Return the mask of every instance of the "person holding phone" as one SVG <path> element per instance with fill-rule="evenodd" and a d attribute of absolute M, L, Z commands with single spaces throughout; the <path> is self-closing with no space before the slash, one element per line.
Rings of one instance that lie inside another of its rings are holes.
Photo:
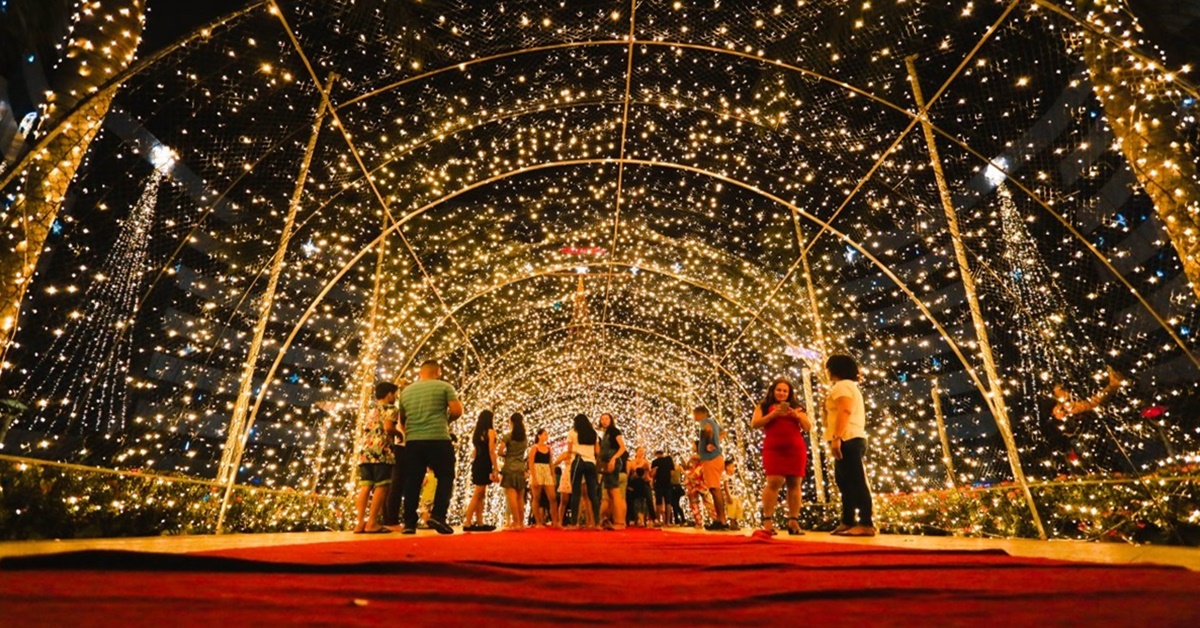
<path fill-rule="evenodd" d="M 781 488 L 787 487 L 787 528 L 790 535 L 803 535 L 798 518 L 801 496 L 801 485 L 806 473 L 808 453 L 803 433 L 812 430 L 812 424 L 802 404 L 797 403 L 792 384 L 786 379 L 780 378 L 773 383 L 760 403 L 756 406 L 750 427 L 764 430 L 763 455 L 763 465 L 767 480 L 762 495 L 762 528 L 767 535 L 775 535 L 774 517 Z"/>

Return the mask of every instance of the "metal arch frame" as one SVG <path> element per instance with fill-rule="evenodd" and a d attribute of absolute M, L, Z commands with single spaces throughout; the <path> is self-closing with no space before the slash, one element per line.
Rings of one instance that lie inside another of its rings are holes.
<path fill-rule="evenodd" d="M 893 102 L 852 85 L 811 70 L 782 61 L 764 59 L 760 56 L 735 50 L 718 48 L 692 43 L 665 41 L 649 41 L 633 40 L 637 46 L 695 49 L 705 52 L 731 55 L 776 66 L 838 86 L 911 118 L 910 130 L 920 119 L 920 114 L 901 107 Z M 1109 261 L 1072 225 L 1032 191 L 1015 179 L 1009 178 L 1023 192 L 1058 221 L 1098 259 L 1136 298 L 1142 306 L 1166 332 L 1187 357 L 1200 369 L 1200 359 L 1196 356 L 1145 297 L 1125 279 Z M 354 98 L 344 104 L 348 105 L 416 81 L 457 68 L 462 71 L 469 65 L 530 53 L 547 52 L 547 50 L 596 46 L 628 46 L 629 42 L 621 40 L 597 40 L 585 42 L 572 42 L 510 51 L 464 62 L 454 66 L 448 66 L 407 78 Z M 988 165 L 996 168 L 1007 175 L 1007 171 L 958 138 L 934 124 L 934 130 L 944 138 L 966 150 Z M 810 250 L 822 233 L 829 230 L 823 227 L 821 231 L 811 237 L 804 249 Z M 990 395 L 984 393 L 984 398 L 991 406 Z M 1020 0 L 1014 0 L 1010 7 L 1020 4 Z M 963 362 L 969 372 L 973 370 L 971 366 Z M 1039 6 L 1045 3 L 1034 0 Z M 899 136 L 906 136 L 907 131 Z"/>
<path fill-rule="evenodd" d="M 831 84 L 863 97 L 910 118 L 912 127 L 920 121 L 920 115 L 863 89 L 814 71 L 779 60 L 770 60 L 760 56 L 736 50 L 718 48 L 701 44 L 662 40 L 635 40 L 633 44 L 645 47 L 662 47 L 701 51 L 738 57 L 781 68 Z M 464 70 L 469 66 L 524 54 L 594 46 L 630 45 L 626 40 L 592 40 L 584 42 L 570 42 L 503 52 L 440 68 L 406 78 L 349 100 L 338 107 L 347 106 L 393 90 L 404 85 L 456 69 Z M 1137 299 L 1195 365 L 1200 369 L 1200 358 L 1193 353 L 1159 313 L 1078 230 L 1030 189 L 1010 177 L 1019 189 L 1054 217 L 1102 263 Z M 979 158 L 985 164 L 990 165 L 1007 174 L 1007 170 L 973 149 L 967 144 L 931 121 L 936 133 Z M 810 239 L 806 248 L 811 248 L 819 234 Z M 1038 0 L 1030 0 L 1038 4 L 1047 4 Z M 1014 6 L 1023 0 L 1014 0 Z"/>
<path fill-rule="evenodd" d="M 225 190 L 215 195 L 213 200 L 196 220 L 194 225 L 184 236 L 147 287 L 138 304 L 139 309 L 155 288 L 192 237 L 225 197 L 262 162 L 290 138 L 304 131 L 306 127 L 298 127 L 293 132 L 284 136 L 254 162 L 249 169 L 241 171 Z M 613 100 L 579 101 L 563 103 L 542 107 L 530 107 L 504 115 L 492 117 L 455 130 L 455 134 L 532 114 L 563 109 L 612 105 L 619 101 Z M 359 178 L 338 190 L 300 221 L 297 227 L 297 233 L 327 207 L 345 194 L 363 189 L 365 177 L 360 174 Z M 402 157 L 444 138 L 432 135 L 412 145 L 392 159 L 381 163 L 368 172 L 373 175 Z M 264 265 L 247 284 L 225 324 L 226 329 L 249 296 L 252 289 L 267 270 L 268 265 Z M 694 111 L 701 111 L 715 116 L 719 115 L 751 125 L 759 125 L 747 117 L 717 112 L 713 109 L 697 105 L 689 108 Z M 215 336 L 205 362 L 211 361 L 214 350 L 221 344 L 225 330 Z M 631 101 L 641 106 L 656 106 L 652 101 Z"/>
<path fill-rule="evenodd" d="M 742 303 L 722 290 L 678 274 L 655 267 L 650 267 L 638 264 L 638 268 L 653 274 L 664 276 L 717 296 L 741 310 L 750 314 L 751 318 L 767 323 L 771 332 L 785 342 L 792 342 L 797 339 L 791 338 L 771 322 L 762 318 L 761 313 Z M 574 266 L 570 264 L 552 264 L 539 271 L 520 274 L 485 289 L 466 296 L 461 301 L 454 304 L 452 311 L 456 313 L 476 301 L 510 286 L 570 270 Z M 447 316 L 443 315 L 412 348 L 406 361 L 399 370 L 403 372 L 409 368 L 417 354 L 446 322 Z M 633 268 L 633 263 L 609 260 L 600 262 L 590 262 L 589 266 L 605 267 L 612 268 L 616 267 Z"/>
<path fill-rule="evenodd" d="M 911 118 L 910 128 L 920 121 L 920 115 L 867 91 L 812 70 L 778 60 L 771 60 L 749 53 L 699 44 L 662 40 L 639 40 L 631 37 L 630 41 L 618 40 L 596 40 L 548 45 L 504 52 L 433 70 L 401 80 L 346 101 L 342 106 L 347 106 L 393 90 L 404 85 L 455 69 L 465 70 L 467 66 L 524 54 L 583 47 L 615 45 L 690 49 L 743 58 L 785 69 L 829 83 L 861 96 Z M 1110 272 L 1136 296 L 1138 300 L 1199 369 L 1200 360 L 1188 347 L 1157 311 L 1115 268 L 1109 261 L 1060 214 L 1056 212 L 1026 186 L 1016 185 L 1065 226 Z M 940 135 L 964 148 L 987 164 L 997 167 L 990 159 L 935 124 L 933 128 Z M 821 232 L 811 237 L 806 248 L 810 250 L 820 235 L 828 229 L 822 228 Z M 1023 0 L 1013 0 L 1000 22 L 1004 21 L 1008 13 Z M 1057 7 L 1042 0 L 1030 0 L 1036 4 L 1051 9 Z M 936 100 L 936 95 L 930 101 Z"/>
<path fill-rule="evenodd" d="M 339 105 L 333 106 L 334 111 L 338 110 L 377 95 L 391 91 L 403 85 L 421 80 L 454 69 L 464 70 L 469 65 L 473 65 L 513 56 L 559 49 L 567 49 L 592 46 L 619 45 L 628 46 L 631 64 L 634 45 L 665 47 L 697 50 L 724 55 L 730 55 L 748 59 L 761 63 L 767 63 L 779 67 L 835 85 L 851 92 L 864 96 L 877 103 L 911 117 L 910 128 L 920 119 L 920 114 L 914 114 L 892 102 L 849 84 L 826 76 L 820 73 L 777 60 L 772 62 L 760 56 L 735 50 L 723 49 L 701 44 L 661 41 L 639 41 L 634 37 L 633 28 L 633 17 L 631 14 L 631 33 L 628 41 L 616 40 L 599 40 L 583 42 L 574 42 L 517 50 L 475 59 L 453 66 L 448 66 L 420 74 L 403 80 L 354 98 Z M 1054 210 L 1028 188 L 1015 179 L 1010 179 L 1020 189 L 1053 216 L 1058 221 L 1097 258 L 1101 261 L 1126 288 L 1130 290 L 1144 307 L 1197 367 L 1200 368 L 1200 360 L 1195 356 L 1161 315 L 1115 268 L 1101 253 L 1060 214 Z M 984 162 L 991 164 L 991 160 L 974 150 L 968 145 L 935 125 L 935 131 L 979 158 Z M 269 0 L 246 8 L 219 21 L 222 24 L 263 5 L 275 6 L 273 1 Z M 476 128 L 505 119 L 510 119 L 535 112 L 531 111 L 526 111 L 504 116 L 498 116 L 490 120 L 465 128 Z M 398 159 L 394 159 L 381 163 L 376 167 L 369 170 L 362 168 L 365 174 L 360 181 L 365 180 L 371 185 L 371 175 Z M 145 62 L 127 70 L 128 76 L 138 72 L 158 60 L 160 56 L 149 59 Z M 814 246 L 818 237 L 828 229 L 827 225 L 823 225 L 821 230 L 810 238 L 806 246 L 801 244 L 806 252 Z M 632 78 L 630 71 L 627 67 L 627 80 L 626 93 L 623 101 L 626 117 L 630 103 L 629 96 L 629 82 Z M 970 364 L 959 356 L 964 365 L 979 388 L 979 382 Z M 407 154 L 419 147 L 433 141 L 432 136 L 426 141 L 409 148 L 404 154 Z M 313 215 L 325 207 L 342 193 L 340 192 L 315 211 Z M 618 160 L 619 168 L 623 168 L 627 162 L 622 154 Z M 194 37 L 177 44 L 168 51 L 163 51 L 164 55 L 194 38 Z M 990 395 L 981 389 L 985 400 L 992 406 Z M 332 105 L 329 95 L 322 91 L 320 95 Z M 935 319 L 926 312 L 926 317 L 940 327 L 940 323 L 936 323 Z M 897 141 L 907 135 L 907 130 L 899 134 Z M 949 341 L 948 335 L 939 328 L 939 333 Z M 580 103 L 581 106 L 585 105 L 594 106 L 594 103 Z M 864 177 L 864 181 L 869 178 L 873 171 Z M 303 56 L 303 52 L 297 47 L 297 52 Z M 576 103 L 569 103 L 563 106 L 574 106 Z M 114 79 L 114 86 L 119 85 L 118 81 Z M 1035 0 L 1035 4 L 1046 4 Z M 794 268 L 789 270 L 788 276 L 793 272 Z M 259 403 L 255 403 L 255 409 L 259 408 Z M 352 185 L 345 189 L 351 189 L 356 186 Z M 16 168 L 10 176 L 15 176 Z M 693 109 L 702 109 L 697 107 L 689 107 Z M 339 128 L 342 127 L 339 117 Z M 606 284 L 606 295 L 609 288 Z M 919 299 L 912 300 L 919 303 Z M 1003 15 L 1000 21 L 1005 20 Z M 910 299 L 914 296 L 909 293 Z M 1015 6 L 1016 2 L 1009 6 Z"/>
<path fill-rule="evenodd" d="M 627 149 L 627 137 L 629 124 L 630 98 L 633 81 L 634 58 L 636 35 L 636 0 L 630 0 L 630 13 L 626 73 L 618 157 L 616 189 L 612 214 L 612 236 L 610 250 L 615 258 L 619 241 L 621 212 L 622 208 L 625 160 Z M 606 280 L 602 299 L 603 305 L 600 320 L 605 322 L 608 318 L 613 277 L 609 276 Z"/>
<path fill-rule="evenodd" d="M 519 168 L 476 181 L 410 212 L 384 230 L 373 240 L 365 245 L 329 280 L 309 305 L 281 345 L 276 357 L 267 373 L 251 412 L 247 427 L 252 426 L 278 369 L 289 347 L 326 295 L 368 252 L 412 219 L 445 202 L 479 188 L 516 175 L 543 169 L 589 164 L 611 163 L 612 159 L 595 158 L 580 160 L 563 160 Z M 626 159 L 627 163 L 684 170 L 717 179 L 761 195 L 822 227 L 852 247 L 875 265 L 899 288 L 903 291 L 937 330 L 963 365 L 967 373 L 990 407 L 991 402 L 984 386 L 956 342 L 941 323 L 909 287 L 865 247 L 847 235 L 835 229 L 827 222 L 777 196 L 734 178 L 692 166 L 659 161 Z"/>
<path fill-rule="evenodd" d="M 595 327 L 605 327 L 630 331 L 650 336 L 665 341 L 702 358 L 721 372 L 736 386 L 749 401 L 754 402 L 755 398 L 747 391 L 735 374 L 714 359 L 714 357 L 681 340 L 644 327 L 612 322 L 596 322 L 589 325 Z M 587 326 L 576 324 L 570 324 L 546 330 L 530 341 L 535 343 L 553 334 Z M 493 365 L 497 366 L 508 359 L 509 355 L 518 350 L 519 347 L 513 347 L 493 360 Z M 467 390 L 483 378 L 477 377 L 467 380 L 463 385 L 463 389 Z"/>
<path fill-rule="evenodd" d="M 687 388 L 694 387 L 695 383 L 687 378 L 689 374 L 685 372 L 675 373 L 667 373 L 661 369 L 645 369 L 623 363 L 619 365 L 606 365 L 606 368 L 617 369 L 630 374 L 645 382 L 651 382 L 655 379 Z M 552 368 L 558 365 L 550 364 L 536 366 L 523 372 L 509 372 L 496 379 L 492 388 L 498 390 L 513 390 L 509 383 L 521 379 L 524 375 L 529 379 L 546 374 L 548 378 L 553 376 Z M 626 350 L 614 351 L 615 355 L 626 358 L 633 358 L 638 356 Z M 635 389 L 640 388 L 631 384 L 629 387 Z M 655 396 L 665 396 L 659 392 Z"/>
<path fill-rule="evenodd" d="M 344 124 L 330 95 L 330 90 L 323 85 L 314 67 L 283 11 L 278 4 L 278 0 L 265 0 L 270 7 L 269 13 L 275 16 L 305 67 L 322 100 L 335 122 L 335 126 L 338 130 L 371 191 L 384 215 L 384 224 L 397 222 L 393 214 L 391 205 L 384 197 L 366 165 L 349 131 Z M 396 233 L 425 280 L 426 287 L 445 310 L 449 308 L 432 277 L 428 272 L 420 258 L 403 232 L 397 229 Z M 376 285 L 372 299 L 371 313 L 372 323 L 368 338 L 376 333 L 375 322 L 380 297 L 379 268 L 376 269 Z M 469 338 L 459 321 L 451 316 L 451 320 L 469 342 Z M 472 344 L 472 351 L 482 366 L 486 369 L 486 362 Z M 379 240 L 379 264 L 382 265 L 384 255 L 383 246 L 386 240 Z"/>
<path fill-rule="evenodd" d="M 784 69 L 834 85 L 916 120 L 917 114 L 863 89 L 806 68 L 734 49 L 720 48 L 696 43 L 661 40 L 638 40 L 593 40 L 561 43 L 507 51 L 473 59 L 408 77 L 352 98 L 331 108 L 334 112 L 396 89 L 401 86 L 454 70 L 462 71 L 471 66 L 520 55 L 557 50 L 610 45 L 676 48 L 701 51 L 742 58 Z M 117 88 L 132 76 L 140 73 L 178 49 L 198 39 L 210 37 L 211 31 L 260 8 L 272 5 L 271 0 L 259 0 L 252 4 L 215 20 L 191 35 L 131 66 L 110 80 L 107 85 L 81 101 L 73 111 L 65 116 L 64 121 L 106 91 Z M 1200 369 L 1200 360 L 1179 337 L 1162 316 L 1073 225 L 1027 187 L 1014 178 L 1008 177 L 1015 185 L 1058 221 L 1131 292 L 1195 365 Z M 0 190 L 5 187 L 27 167 L 30 160 L 63 130 L 65 122 L 50 130 L 36 145 L 0 179 Z M 1007 174 L 1006 170 L 935 124 L 936 133 Z M 1029 0 L 1034 4 L 1063 16 L 1063 10 L 1046 0 Z M 1077 18 L 1067 15 L 1076 25 L 1085 26 Z"/>
<path fill-rule="evenodd" d="M 818 232 L 809 239 L 807 245 L 798 240 L 800 255 L 764 301 L 770 301 L 800 266 L 807 264 L 807 253 L 814 247 L 821 236 L 830 229 L 828 225 L 838 218 L 891 155 L 918 124 L 924 122 L 927 129 L 930 125 L 928 113 L 930 108 L 947 90 L 982 47 L 1007 20 L 1012 12 L 1022 0 L 1012 0 L 997 18 L 936 92 L 925 102 L 918 102 L 918 110 L 903 130 L 897 134 L 889 147 L 882 152 L 865 174 L 861 176 L 851 192 L 846 196 Z M 1005 417 L 1002 398 L 998 401 L 984 391 L 984 398 L 995 417 Z M 1030 498 L 1031 511 L 1040 531 L 1041 527 Z M 725 359 L 732 351 L 733 343 L 729 344 L 721 359 Z M 748 322 L 740 333 L 738 338 L 751 328 Z M 986 365 L 992 364 L 985 353 L 984 360 Z M 972 367 L 963 360 L 964 364 L 969 371 Z M 1021 475 L 1019 470 L 1014 474 L 1020 479 Z M 1004 432 L 1004 426 L 998 423 L 998 427 Z M 986 344 L 986 337 L 979 341 Z M 797 229 L 798 239 L 801 232 Z"/>

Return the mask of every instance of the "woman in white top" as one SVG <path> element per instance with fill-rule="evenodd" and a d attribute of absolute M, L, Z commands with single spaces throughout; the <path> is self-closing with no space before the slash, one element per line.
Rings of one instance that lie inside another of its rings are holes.
<path fill-rule="evenodd" d="M 586 484 L 587 495 L 590 500 L 593 525 L 595 521 L 599 521 L 600 491 L 596 465 L 599 442 L 597 434 L 585 415 L 579 414 L 574 417 L 573 423 L 574 427 L 568 435 L 568 449 L 575 454 L 574 459 L 569 467 L 572 487 L 571 498 L 571 520 L 567 523 L 576 528 L 576 520 L 579 515 L 579 505 L 582 484 Z"/>
<path fill-rule="evenodd" d="M 873 523 L 872 500 L 863 462 L 866 448 L 865 405 L 858 385 L 859 371 L 857 363 L 852 356 L 837 354 L 829 357 L 826 363 L 826 370 L 833 384 L 825 402 L 827 422 L 826 435 L 835 464 L 835 480 L 842 497 L 841 521 L 832 534 L 850 536 L 875 536 L 877 531 Z"/>

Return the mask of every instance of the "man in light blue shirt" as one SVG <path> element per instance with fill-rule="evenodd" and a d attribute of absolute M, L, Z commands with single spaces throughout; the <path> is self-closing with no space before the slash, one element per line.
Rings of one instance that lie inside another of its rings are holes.
<path fill-rule="evenodd" d="M 711 417 L 707 408 L 702 405 L 696 407 L 693 412 L 694 419 L 699 422 L 699 438 L 697 442 L 697 453 L 700 458 L 704 484 L 712 496 L 716 516 L 714 521 L 704 527 L 709 530 L 729 530 L 726 520 L 722 484 L 725 464 L 721 444 L 721 425 Z"/>

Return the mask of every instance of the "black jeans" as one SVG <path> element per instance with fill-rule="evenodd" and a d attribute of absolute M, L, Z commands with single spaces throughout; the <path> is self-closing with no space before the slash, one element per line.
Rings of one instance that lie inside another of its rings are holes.
<path fill-rule="evenodd" d="M 842 505 L 841 524 L 849 526 L 856 525 L 856 510 L 857 512 L 857 524 L 865 526 L 873 526 L 873 511 L 870 491 L 868 485 L 863 461 L 866 448 L 866 439 L 861 437 L 843 441 L 841 445 L 842 458 L 834 463 L 835 480 L 842 497 Z"/>
<path fill-rule="evenodd" d="M 444 523 L 448 512 L 455 476 L 455 454 L 453 446 L 449 441 L 433 440 L 431 441 L 409 441 L 406 446 L 407 451 L 405 457 L 406 474 L 403 501 L 404 523 L 406 528 L 415 529 L 418 519 L 418 510 L 422 485 L 426 469 L 432 470 L 437 481 L 433 505 L 431 511 L 431 518 Z"/>
<path fill-rule="evenodd" d="M 576 456 L 571 465 L 571 481 L 572 489 L 570 505 L 571 509 L 570 518 L 567 522 L 568 526 L 576 524 L 579 518 L 579 506 L 581 499 L 582 484 L 586 483 L 589 497 L 594 517 L 594 522 L 600 522 L 600 494 L 599 479 L 597 474 L 596 463 L 584 461 Z"/>
<path fill-rule="evenodd" d="M 401 520 L 401 511 L 406 483 L 405 465 L 406 461 L 406 447 L 402 445 L 392 445 L 395 461 L 392 473 L 392 480 L 383 511 L 383 519 L 384 525 L 398 525 Z"/>

